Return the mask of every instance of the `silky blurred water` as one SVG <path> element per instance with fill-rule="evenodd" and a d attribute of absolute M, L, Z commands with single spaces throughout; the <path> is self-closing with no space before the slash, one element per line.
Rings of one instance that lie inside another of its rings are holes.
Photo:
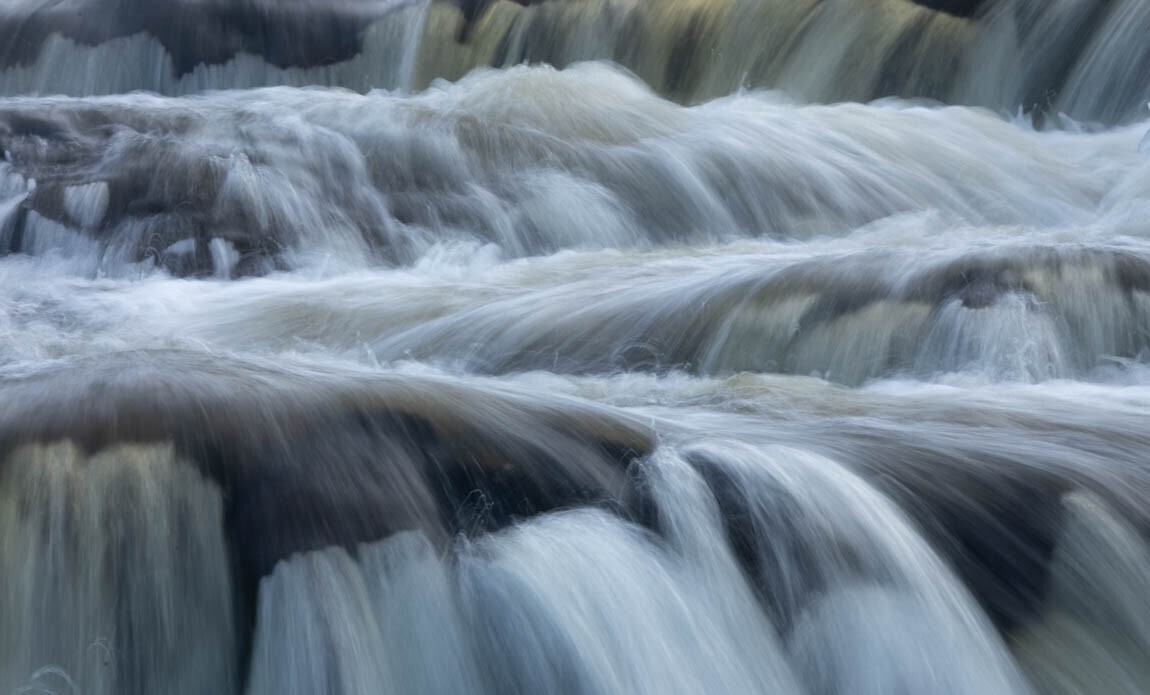
<path fill-rule="evenodd" d="M 904 2 L 715 1 L 486 3 L 310 3 L 255 14 L 264 27 L 323 10 L 361 27 L 357 52 L 315 66 L 271 60 L 275 41 L 246 39 L 230 54 L 179 68 L 174 43 L 119 11 L 81 37 L 74 1 L 6 9 L 42 47 L 0 69 L 0 407 L 0 693 L 30 693 L 1141 693 L 1150 689 L 1150 515 L 1150 188 L 1144 3 L 986 1 L 967 18 Z M 224 9 L 208 3 L 178 10 L 230 26 Z"/>

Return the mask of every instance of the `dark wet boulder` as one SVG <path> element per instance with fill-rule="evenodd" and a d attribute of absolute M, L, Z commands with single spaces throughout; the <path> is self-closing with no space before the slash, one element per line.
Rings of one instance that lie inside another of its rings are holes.
<path fill-rule="evenodd" d="M 932 9 L 961 17 L 974 17 L 984 6 L 988 4 L 987 0 L 911 0 L 917 4 Z"/>
<path fill-rule="evenodd" d="M 539 513 L 575 505 L 600 504 L 622 509 L 628 464 L 652 449 L 651 435 L 643 427 L 624 418 L 578 404 L 566 406 L 498 396 L 434 380 L 345 376 L 321 381 L 262 365 L 177 353 L 152 352 L 102 358 L 4 383 L 5 403 L 22 405 L 0 409 L 0 454 L 24 445 L 67 440 L 92 453 L 120 444 L 170 442 L 178 454 L 219 485 L 225 496 L 228 531 L 246 573 L 258 578 L 289 554 L 335 545 L 355 546 L 406 529 L 417 529 L 441 543 L 457 533 L 481 533 Z"/>
<path fill-rule="evenodd" d="M 84 45 L 93 45 L 143 32 L 157 39 L 171 56 L 177 75 L 187 73 L 198 65 L 222 63 L 242 52 L 264 56 L 268 63 L 281 67 L 306 67 L 329 64 L 354 57 L 361 49 L 362 32 L 369 23 L 394 8 L 393 4 L 362 0 L 247 0 L 238 3 L 225 0 L 69 0 L 0 10 L 0 32 L 8 48 L 0 57 L 0 66 L 32 62 L 49 35 L 56 33 Z"/>

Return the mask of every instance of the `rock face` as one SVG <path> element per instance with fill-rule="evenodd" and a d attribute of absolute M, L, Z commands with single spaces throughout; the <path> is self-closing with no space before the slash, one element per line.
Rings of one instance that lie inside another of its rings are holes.
<path fill-rule="evenodd" d="M 19 2 L 0 10 L 0 36 L 5 36 L 7 49 L 0 57 L 0 65 L 7 66 L 32 62 L 47 36 L 54 33 L 88 46 L 144 32 L 158 40 L 172 58 L 177 74 L 183 75 L 200 63 L 222 63 L 243 52 L 262 56 L 268 63 L 280 67 L 308 67 L 329 64 L 349 59 L 361 50 L 362 31 L 370 22 L 394 8 L 398 3 L 370 0 L 176 0 L 67 0 L 53 3 Z"/>
<path fill-rule="evenodd" d="M 7 408 L 0 416 L 0 449 L 6 454 L 28 444 L 70 440 L 82 451 L 98 452 L 123 442 L 163 443 L 174 448 L 178 458 L 218 485 L 226 497 L 225 522 L 245 574 L 258 578 L 290 554 L 335 545 L 351 546 L 412 528 L 441 543 L 458 532 L 481 532 L 552 509 L 587 503 L 617 504 L 628 462 L 649 452 L 653 443 L 643 427 L 592 409 L 548 411 L 477 393 L 466 394 L 442 383 L 393 379 L 318 383 L 241 362 L 210 362 L 191 355 L 157 353 L 92 362 L 85 378 L 63 372 L 46 377 L 10 381 L 5 388 L 10 402 L 24 402 L 22 410 Z M 50 382 L 93 408 L 61 413 L 59 401 L 34 396 Z"/>
<path fill-rule="evenodd" d="M 364 260 L 388 261 L 386 208 L 363 166 L 362 155 L 340 136 L 308 129 L 283 132 L 272 148 L 253 142 L 254 130 L 262 130 L 260 115 L 235 111 L 236 102 L 225 116 L 203 102 L 187 102 L 184 109 L 166 109 L 161 101 L 142 96 L 105 102 L 48 101 L 10 106 L 0 118 L 0 143 L 7 155 L 5 193 L 21 201 L 0 238 L 0 252 L 36 252 L 61 239 L 98 249 L 96 254 L 112 265 L 155 264 L 176 275 L 228 277 L 259 275 L 282 266 L 281 253 L 301 240 L 300 233 L 348 235 Z"/>

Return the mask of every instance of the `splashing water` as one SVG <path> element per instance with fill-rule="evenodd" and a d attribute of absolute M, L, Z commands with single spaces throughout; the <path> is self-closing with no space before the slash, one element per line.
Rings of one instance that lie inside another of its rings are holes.
<path fill-rule="evenodd" d="M 0 693 L 796 693 L 1143 693 L 1150 689 L 1150 513 L 1150 182 L 1148 6 L 1143 0 L 591 0 L 497 1 L 251 0 L 18 0 L 0 11 L 0 347 Z"/>

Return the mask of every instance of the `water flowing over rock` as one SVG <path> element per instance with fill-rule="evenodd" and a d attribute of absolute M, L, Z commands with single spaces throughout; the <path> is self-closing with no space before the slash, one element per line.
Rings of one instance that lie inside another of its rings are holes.
<path fill-rule="evenodd" d="M 0 692 L 80 695 L 350 693 L 868 693 L 1142 693 L 1150 691 L 1150 366 L 1150 43 L 1150 4 L 1139 0 L 11 0 L 0 9 L 0 662 Z"/>
<path fill-rule="evenodd" d="M 0 85 L 5 93 L 93 95 L 144 89 L 172 95 L 208 89 L 286 85 L 328 85 L 364 91 L 374 88 L 423 88 L 437 78 L 458 79 L 474 68 L 545 62 L 560 67 L 587 60 L 613 61 L 628 68 L 661 94 L 686 102 L 698 102 L 747 88 L 781 88 L 807 99 L 834 101 L 892 96 L 937 99 L 1007 111 L 1021 109 L 1107 123 L 1137 120 L 1149 96 L 1150 50 L 1143 39 L 1150 29 L 1150 10 L 1142 0 L 604 0 L 161 0 L 18 0 L 0 12 L 0 34 L 9 48 L 0 56 Z"/>

